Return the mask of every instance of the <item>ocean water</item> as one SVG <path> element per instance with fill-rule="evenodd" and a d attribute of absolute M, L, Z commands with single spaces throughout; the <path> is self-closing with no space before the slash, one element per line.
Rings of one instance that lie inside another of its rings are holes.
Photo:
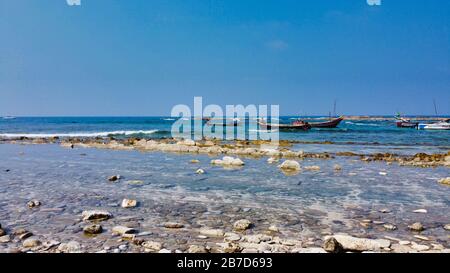
<path fill-rule="evenodd" d="M 280 139 L 291 140 L 302 142 L 299 147 L 307 151 L 315 152 L 326 151 L 383 152 L 406 153 L 426 152 L 430 153 L 450 151 L 450 131 L 421 131 L 413 129 L 397 128 L 393 121 L 359 121 L 345 120 L 335 129 L 314 129 L 304 132 L 280 132 Z M 14 119 L 0 119 L 0 137 L 15 137 L 19 136 L 40 137 L 58 136 L 63 137 L 71 136 L 90 137 L 98 136 L 131 137 L 162 138 L 171 136 L 171 128 L 176 119 L 169 117 L 19 117 Z M 288 116 L 280 118 L 280 123 L 290 123 L 295 117 Z M 323 145 L 322 142 L 328 142 L 332 145 Z"/>

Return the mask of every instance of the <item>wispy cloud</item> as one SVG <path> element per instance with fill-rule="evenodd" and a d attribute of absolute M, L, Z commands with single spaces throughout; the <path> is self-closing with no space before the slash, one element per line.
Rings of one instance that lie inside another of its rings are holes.
<path fill-rule="evenodd" d="M 289 48 L 289 44 L 286 42 L 282 40 L 276 39 L 278 40 L 272 40 L 266 43 L 266 45 L 269 49 L 277 51 L 283 51 L 288 49 Z"/>

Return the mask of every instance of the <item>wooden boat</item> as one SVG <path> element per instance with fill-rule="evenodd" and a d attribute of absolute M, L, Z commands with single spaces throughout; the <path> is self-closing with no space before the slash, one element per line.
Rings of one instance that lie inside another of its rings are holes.
<path fill-rule="evenodd" d="M 345 119 L 342 117 L 340 117 L 338 118 L 324 122 L 319 122 L 309 123 L 312 128 L 335 128 Z"/>
<path fill-rule="evenodd" d="M 417 128 L 418 124 L 419 124 L 418 122 L 414 122 L 408 121 L 397 120 L 396 123 L 397 127 L 400 128 Z"/>
<path fill-rule="evenodd" d="M 311 129 L 311 125 L 309 123 L 301 121 L 296 121 L 291 124 L 274 124 L 267 123 L 264 121 L 259 121 L 258 123 L 261 128 L 267 130 L 275 129 L 279 130 L 290 131 L 296 131 L 301 130 L 306 131 Z"/>

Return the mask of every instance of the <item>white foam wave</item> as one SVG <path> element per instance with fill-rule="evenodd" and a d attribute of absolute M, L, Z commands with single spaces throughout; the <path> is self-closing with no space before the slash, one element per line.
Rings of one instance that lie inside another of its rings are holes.
<path fill-rule="evenodd" d="M 140 134 L 152 134 L 158 132 L 158 130 L 137 130 L 135 131 L 121 131 L 99 132 L 94 132 L 90 133 L 86 132 L 68 133 L 8 133 L 0 134 L 0 137 L 7 138 L 18 138 L 22 137 L 31 138 L 40 138 L 63 137 L 102 137 L 122 135 L 126 136 Z"/>

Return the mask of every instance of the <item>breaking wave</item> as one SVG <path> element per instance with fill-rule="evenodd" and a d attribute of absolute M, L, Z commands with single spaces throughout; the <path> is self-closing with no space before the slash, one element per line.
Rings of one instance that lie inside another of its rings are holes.
<path fill-rule="evenodd" d="M 158 132 L 160 130 L 136 130 L 134 131 L 121 131 L 99 132 L 91 132 L 93 133 L 88 132 L 66 133 L 8 133 L 0 134 L 0 137 L 7 138 L 18 138 L 22 137 L 31 138 L 40 138 L 63 137 L 97 137 L 120 136 L 126 136 L 144 134 L 153 134 Z"/>

